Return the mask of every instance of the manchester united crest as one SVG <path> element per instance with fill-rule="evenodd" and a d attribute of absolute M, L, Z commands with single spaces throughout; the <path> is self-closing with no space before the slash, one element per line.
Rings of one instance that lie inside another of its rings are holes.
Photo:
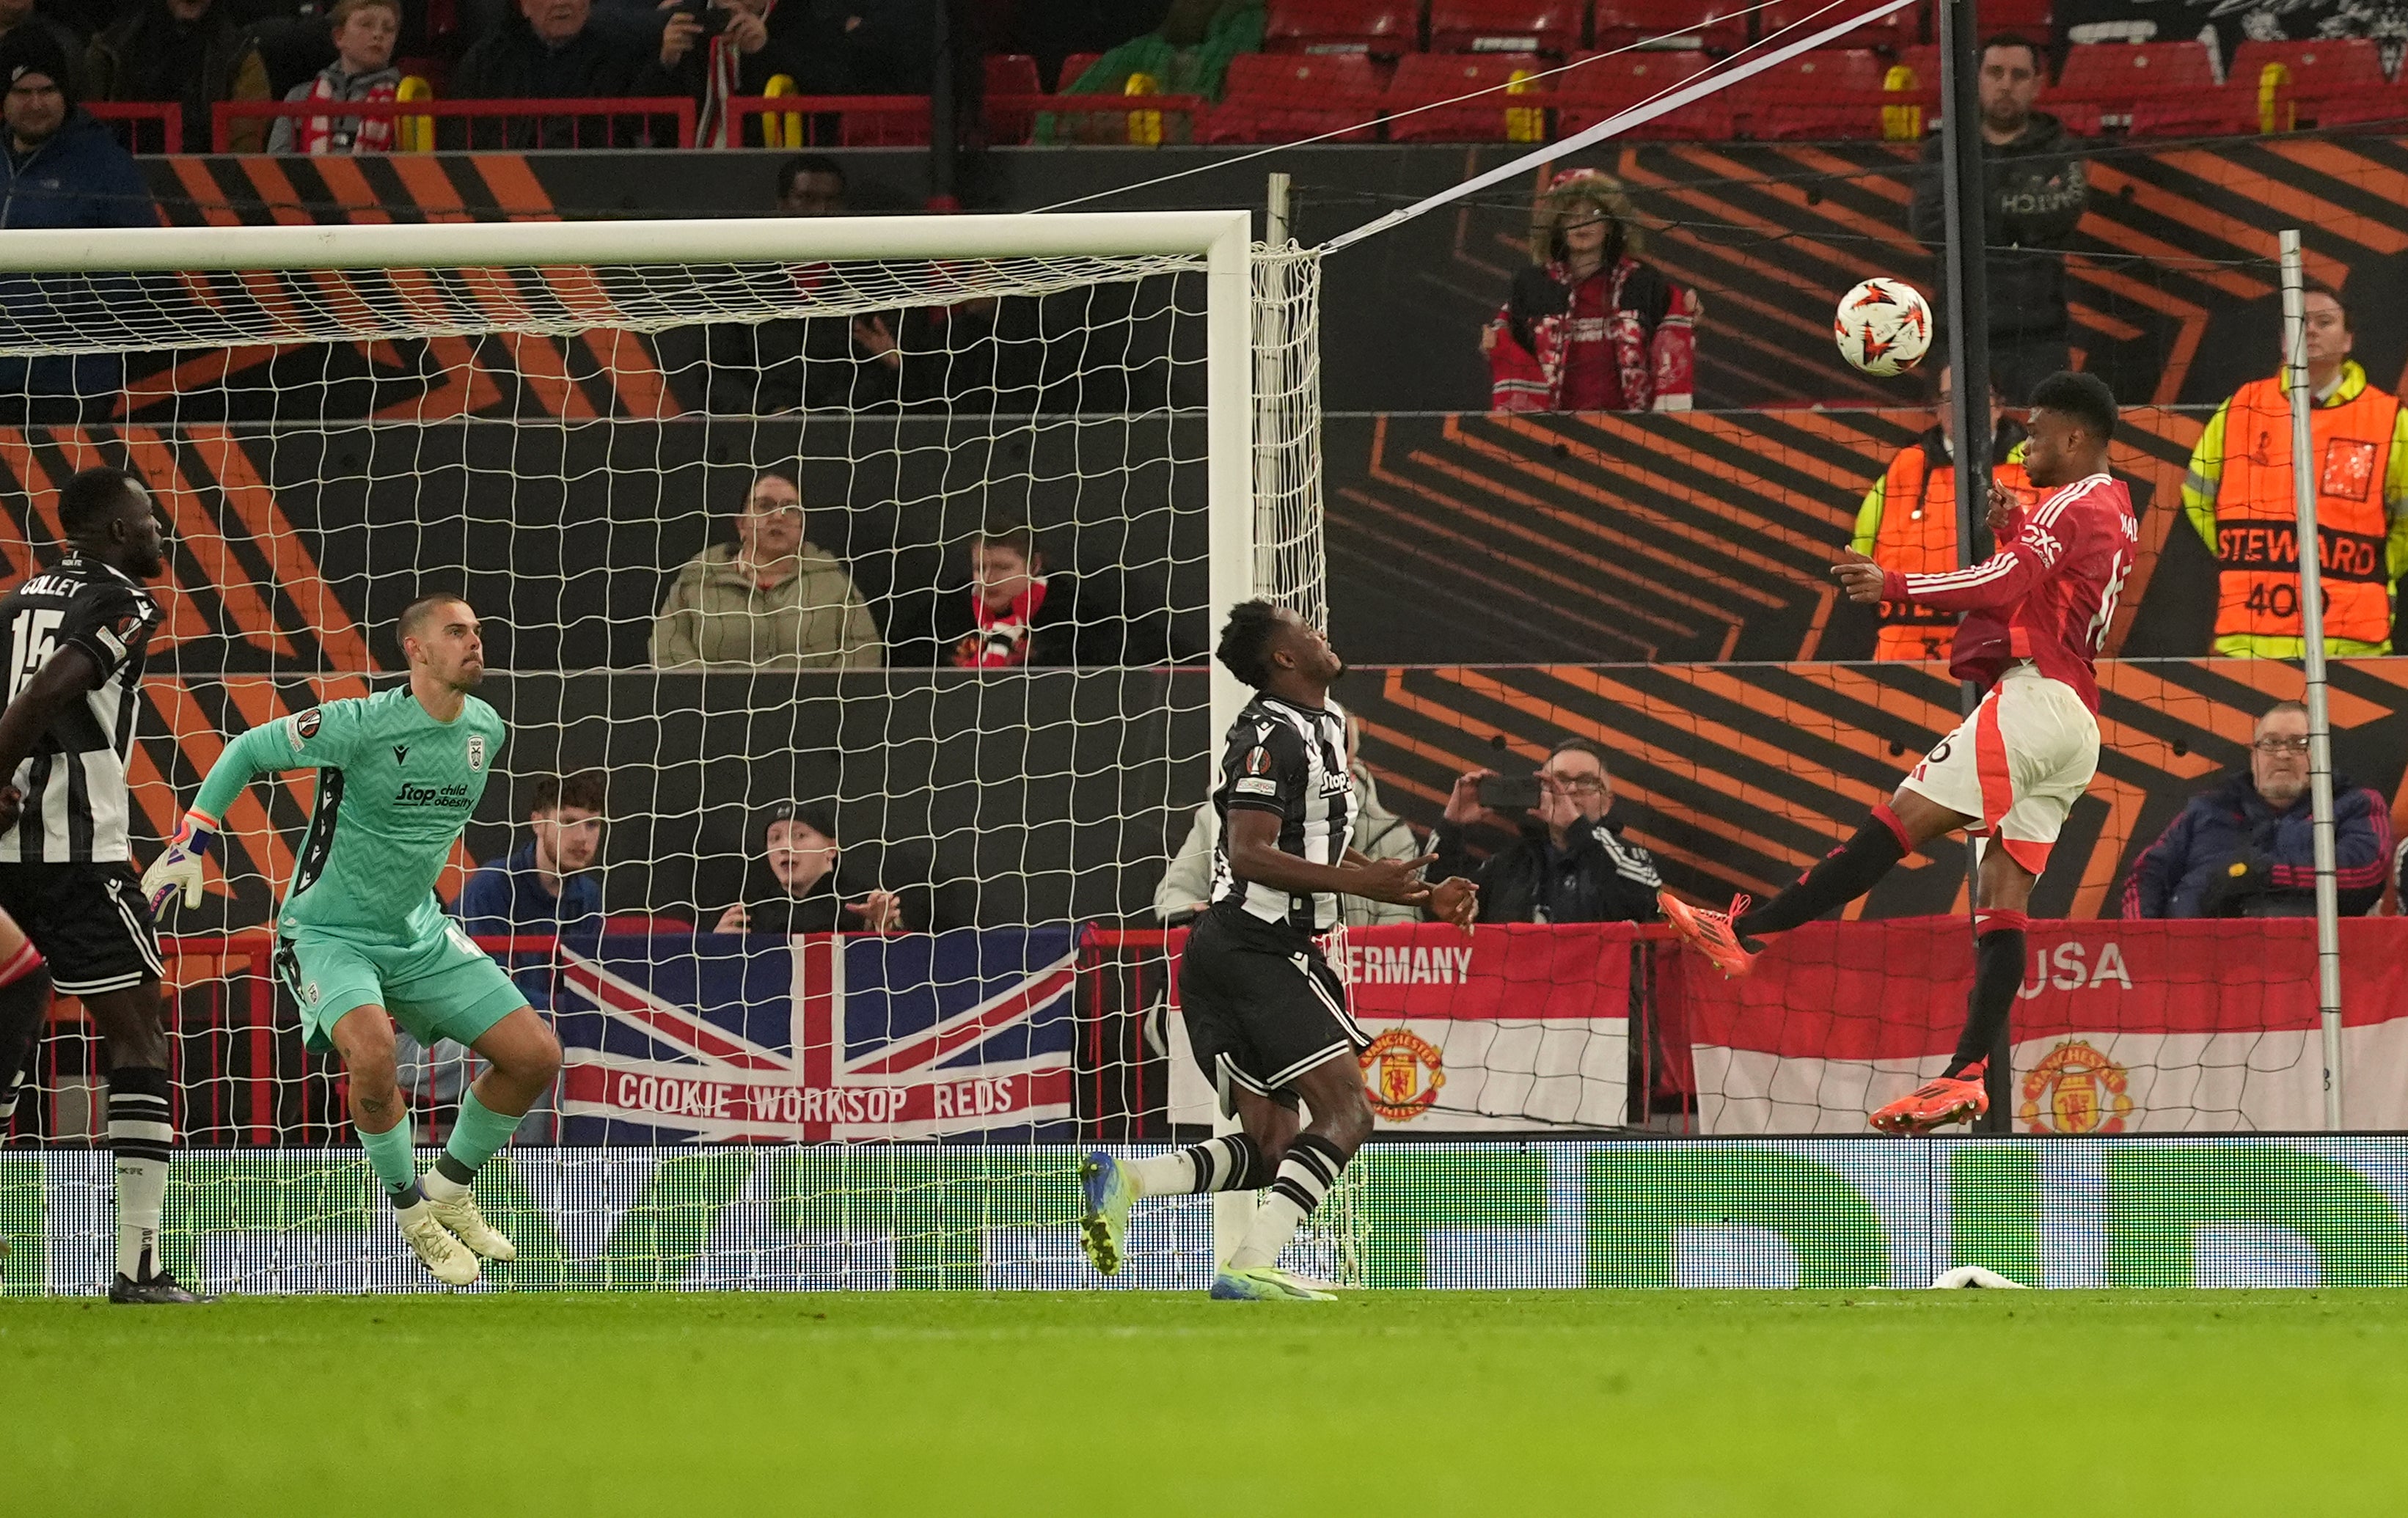
<path fill-rule="evenodd" d="M 1369 1087 L 1370 1103 L 1378 1116 L 1393 1123 L 1408 1123 L 1431 1109 L 1445 1081 L 1440 1049 L 1407 1029 L 1399 1027 L 1383 1031 L 1358 1055 Z"/>
<path fill-rule="evenodd" d="M 2032 1132 L 2065 1134 L 2113 1134 L 2122 1132 L 2135 1106 L 2128 1094 L 2129 1072 L 2083 1039 L 2070 1039 L 2057 1044 L 2023 1080 L 2018 1117 Z"/>

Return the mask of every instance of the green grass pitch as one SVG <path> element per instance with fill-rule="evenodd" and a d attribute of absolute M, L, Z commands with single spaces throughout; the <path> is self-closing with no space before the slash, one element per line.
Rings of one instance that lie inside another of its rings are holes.
<path fill-rule="evenodd" d="M 2168 1293 L 1378 1293 L 1324 1305 L 1271 1306 L 1140 1294 L 643 1295 L 237 1300 L 199 1310 L 132 1310 L 62 1299 L 0 1304 L 0 1480 L 9 1514 L 1474 1514 L 2374 1513 L 2408 1507 L 2408 1293 L 2334 1292 Z"/>

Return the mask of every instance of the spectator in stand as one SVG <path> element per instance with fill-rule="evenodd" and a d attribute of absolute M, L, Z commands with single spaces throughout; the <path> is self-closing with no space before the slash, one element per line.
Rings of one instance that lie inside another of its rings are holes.
<path fill-rule="evenodd" d="M 721 665 L 767 669 L 878 669 L 884 662 L 878 628 L 840 561 L 805 537 L 804 509 L 794 480 L 779 472 L 758 474 L 737 519 L 737 542 L 710 546 L 681 567 L 670 587 L 652 636 L 652 663 L 660 669 Z"/>
<path fill-rule="evenodd" d="M 469 934 L 481 937 L 546 936 L 570 930 L 599 930 L 604 918 L 600 880 L 593 868 L 599 852 L 607 784 L 602 772 L 590 770 L 560 778 L 545 776 L 534 787 L 527 840 L 506 856 L 485 864 L 468 877 L 455 907 Z"/>
<path fill-rule="evenodd" d="M 1153 897 L 1156 915 L 1167 926 L 1187 924 L 1209 908 L 1213 857 L 1219 836 L 1219 815 L 1210 799 L 1197 809 L 1184 841 L 1170 863 Z M 1411 825 L 1383 806 L 1369 769 L 1359 758 L 1360 723 L 1347 715 L 1348 766 L 1356 809 L 1350 847 L 1375 860 L 1420 858 L 1422 847 Z M 1420 913 L 1415 908 L 1341 894 L 1339 898 L 1341 922 L 1348 927 L 1362 927 L 1419 921 Z"/>
<path fill-rule="evenodd" d="M 1123 587 L 1108 578 L 1050 568 L 1031 529 L 1022 523 L 991 523 L 973 536 L 969 548 L 971 585 L 949 594 L 939 603 L 937 632 L 944 662 L 964 668 L 1060 667 L 1159 663 L 1168 660 L 1167 613 L 1130 618 Z"/>
<path fill-rule="evenodd" d="M 64 60 L 70 78 L 58 80 L 75 99 L 90 98 L 88 82 L 83 76 L 83 62 L 87 44 L 75 29 L 60 20 L 36 8 L 36 0 L 0 0 L 0 42 L 22 28 L 47 36 Z"/>
<path fill-rule="evenodd" d="M 745 145 L 741 125 L 731 120 L 725 102 L 734 97 L 762 95 L 771 79 L 781 74 L 798 79 L 808 71 L 788 42 L 777 35 L 775 18 L 804 13 L 808 7 L 771 7 L 770 0 L 672 0 L 655 60 L 638 79 L 633 93 L 641 95 L 689 95 L 697 101 L 696 145 L 704 149 Z"/>
<path fill-rule="evenodd" d="M 768 415 L 801 410 L 858 410 L 903 406 L 950 410 L 991 408 L 997 300 L 988 297 L 948 305 L 849 316 L 829 316 L 715 325 L 709 332 L 708 407 L 719 414 Z M 787 216 L 847 215 L 845 174 L 840 165 L 825 155 L 805 154 L 783 160 L 776 172 L 776 214 Z M 808 293 L 826 277 L 824 265 L 796 267 L 791 277 Z"/>
<path fill-rule="evenodd" d="M 0 227 L 81 229 L 156 225 L 158 220 L 148 187 L 135 162 L 108 128 L 78 105 L 65 56 L 46 29 L 22 25 L 0 40 L 0 122 L 7 130 L 6 188 L 0 192 Z M 58 422 L 109 413 L 122 383 L 122 358 L 115 353 L 0 358 L 0 413 L 11 421 Z M 0 275 L 0 304 L 24 320 L 73 323 L 87 307 L 136 298 L 135 285 L 95 281 L 61 291 L 59 281 L 22 275 Z"/>
<path fill-rule="evenodd" d="M 93 99 L 108 101 L 165 101 L 181 104 L 185 151 L 214 151 L 212 105 L 221 101 L 262 101 L 270 98 L 267 72 L 256 48 L 232 16 L 214 0 L 146 0 L 91 41 L 85 67 Z M 258 153 L 265 139 L 265 123 L 257 118 L 233 122 L 227 145 L 236 153 Z"/>
<path fill-rule="evenodd" d="M 2136 864 L 2122 901 L 2126 918 L 2291 917 L 2314 915 L 2315 902 L 2307 708 L 2294 700 L 2272 706 L 2256 725 L 2249 766 L 2214 791 L 2195 796 Z M 2335 862 L 2341 915 L 2363 915 L 2383 895 L 2393 842 L 2388 806 L 2381 795 L 2333 778 Z"/>
<path fill-rule="evenodd" d="M 786 934 L 845 931 L 936 931 L 952 924 L 939 922 L 934 893 L 919 880 L 890 888 L 879 868 L 860 868 L 846 861 L 832 810 L 823 806 L 785 803 L 772 809 L 764 832 L 762 857 L 742 900 L 725 909 L 713 926 L 716 933 Z"/>
<path fill-rule="evenodd" d="M 607 99 L 635 95 L 634 84 L 652 61 L 651 44 L 593 23 L 592 0 L 518 0 L 519 12 L 468 49 L 452 72 L 450 93 L 463 99 Z M 499 132 L 487 128 L 466 134 L 466 141 L 479 147 L 503 146 L 512 148 L 634 145 L 638 136 L 634 119 L 615 119 L 606 132 L 597 118 L 588 119 L 581 136 L 577 118 L 509 119 Z M 446 137 L 461 141 L 456 122 L 446 123 Z"/>
<path fill-rule="evenodd" d="M 1558 743 L 1536 773 L 1541 788 L 1539 804 L 1518 822 L 1484 809 L 1479 797 L 1480 782 L 1498 774 L 1486 768 L 1467 772 L 1455 783 L 1431 845 L 1439 860 L 1426 877 L 1434 882 L 1455 875 L 1472 878 L 1480 887 L 1480 923 L 1653 922 L 1659 916 L 1655 895 L 1662 884 L 1648 850 L 1622 839 L 1622 823 L 1611 817 L 1612 794 L 1604 754 L 1587 739 L 1569 738 Z M 1483 820 L 1518 832 L 1517 841 L 1475 865 L 1466 847 L 1465 829 Z"/>
<path fill-rule="evenodd" d="M 2398 398 L 2372 385 L 2351 353 L 2354 344 L 2347 308 L 2330 287 L 2311 282 L 2302 298 L 2324 608 L 2323 630 L 2328 655 L 2380 656 L 2392 652 L 2392 584 L 2408 566 L 2408 414 Z M 2241 387 L 2214 415 L 2195 447 L 2183 488 L 2184 509 L 2221 569 L 2214 649 L 2218 654 L 2299 659 L 2305 651 L 2299 608 L 2289 400 L 2280 373 Z"/>
<path fill-rule="evenodd" d="M 310 81 L 294 87 L 284 98 L 290 103 L 321 102 L 331 104 L 394 101 L 403 76 L 391 61 L 402 17 L 398 0 L 338 0 L 328 19 L 337 57 Z M 321 115 L 305 118 L 281 117 L 271 123 L 266 150 L 272 153 L 340 154 L 387 151 L 393 140 L 394 120 Z"/>
<path fill-rule="evenodd" d="M 2087 200 L 2082 144 L 2054 116 L 2032 109 L 2042 79 L 2041 54 L 2034 43 L 2004 34 L 1985 41 L 1978 83 L 1986 190 L 1986 284 L 1991 368 L 2006 388 L 2009 404 L 2019 404 L 2041 380 L 2070 367 L 2071 322 L 2066 294 L 2065 253 Z M 1913 236 L 1936 249 L 1947 239 L 1941 172 L 1943 138 L 1935 131 L 1925 143 L 1909 218 Z M 1944 292 L 1934 304 L 1945 310 Z"/>
<path fill-rule="evenodd" d="M 1694 322 L 1703 309 L 1698 298 L 1639 260 L 1641 232 L 1621 182 L 1596 169 L 1575 169 L 1557 174 L 1537 206 L 1531 247 L 1534 265 L 1516 274 L 1506 304 L 1482 333 L 1481 349 L 1492 366 L 1492 408 L 1501 411 L 1670 411 L 1690 409 L 1694 371 Z"/>
<path fill-rule="evenodd" d="M 1867 493 L 1856 520 L 1851 547 L 1884 566 L 1910 573 L 1953 572 L 1960 567 L 1957 541 L 1951 372 L 1944 364 L 1938 371 L 1935 402 L 1938 422 L 1899 453 Z M 1944 660 L 1949 658 L 1958 616 L 1904 603 L 1881 607 L 1876 660 Z M 2024 433 L 2019 423 L 2006 417 L 1995 380 L 1991 388 L 1992 480 L 2028 506 L 2037 497 L 2022 465 Z M 1986 508 L 1966 563 L 1987 559 L 1991 547 Z"/>

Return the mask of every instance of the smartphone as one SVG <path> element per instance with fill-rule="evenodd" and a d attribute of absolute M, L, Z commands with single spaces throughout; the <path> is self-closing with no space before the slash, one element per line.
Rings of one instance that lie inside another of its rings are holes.
<path fill-rule="evenodd" d="M 1491 775 L 1478 782 L 1478 799 L 1484 808 L 1502 812 L 1526 811 L 1537 808 L 1541 798 L 1541 782 L 1535 775 Z"/>

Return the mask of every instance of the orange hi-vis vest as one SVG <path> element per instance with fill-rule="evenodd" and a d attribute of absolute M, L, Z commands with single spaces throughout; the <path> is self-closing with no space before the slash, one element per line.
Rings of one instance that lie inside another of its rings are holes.
<path fill-rule="evenodd" d="M 2245 384 L 2227 403 L 2223 465 L 2214 503 L 2220 580 L 2215 637 L 2300 638 L 2299 563 L 2291 464 L 2292 424 L 2287 396 L 2278 378 Z M 2401 401 L 2370 385 L 2346 403 L 2310 409 L 2326 638 L 2381 644 L 2391 637 L 2391 607 L 2386 549 L 2388 525 L 2384 493 Z"/>
<path fill-rule="evenodd" d="M 1931 465 L 1928 449 L 1919 442 L 1899 451 L 1885 470 L 1883 512 L 1870 555 L 1885 568 L 1911 574 L 1945 573 L 1959 569 L 1954 462 Z M 1946 659 L 1960 614 L 1911 604 L 1885 603 L 1881 608 L 1876 659 Z M 1992 479 L 2014 491 L 2028 507 L 2035 494 L 2021 462 L 2007 462 L 1993 465 Z"/>

